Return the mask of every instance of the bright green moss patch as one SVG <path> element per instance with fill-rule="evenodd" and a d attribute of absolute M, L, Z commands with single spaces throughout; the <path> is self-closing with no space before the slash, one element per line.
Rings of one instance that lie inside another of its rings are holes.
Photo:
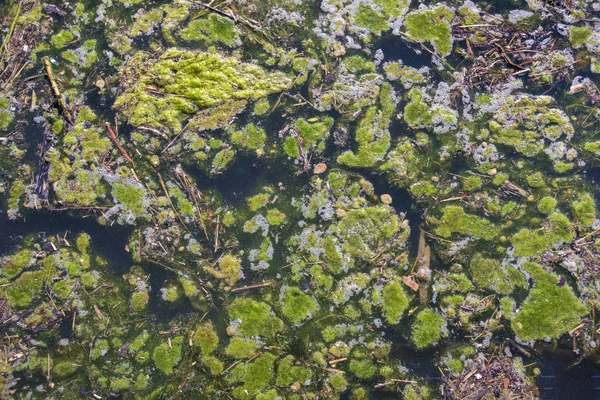
<path fill-rule="evenodd" d="M 258 343 L 254 341 L 247 340 L 240 337 L 233 337 L 225 350 L 226 354 L 231 357 L 240 359 L 245 358 L 249 358 L 255 354 L 258 348 Z"/>
<path fill-rule="evenodd" d="M 264 353 L 258 357 L 252 362 L 248 364 L 241 364 L 232 371 L 232 375 L 236 376 L 241 383 L 232 393 L 234 399 L 250 399 L 267 387 L 274 377 L 274 364 L 277 357 L 270 353 Z"/>
<path fill-rule="evenodd" d="M 413 342 L 417 348 L 421 349 L 438 342 L 444 334 L 443 329 L 445 325 L 445 321 L 442 316 L 430 309 L 425 309 L 417 315 L 416 320 L 412 328 L 412 338 Z"/>
<path fill-rule="evenodd" d="M 112 194 L 116 201 L 122 204 L 126 211 L 131 211 L 137 218 L 145 213 L 144 201 L 144 190 L 136 185 L 118 182 L 112 184 Z"/>
<path fill-rule="evenodd" d="M 432 117 L 428 105 L 421 101 L 422 95 L 418 89 L 412 89 L 409 93 L 410 102 L 405 106 L 404 113 L 404 120 L 410 127 L 429 126 L 432 122 Z"/>
<path fill-rule="evenodd" d="M 288 355 L 281 360 L 278 366 L 277 371 L 276 385 L 280 387 L 286 387 L 291 385 L 292 383 L 297 382 L 303 385 L 311 378 L 312 374 L 310 370 L 304 367 L 292 365 L 296 361 L 292 355 Z"/>
<path fill-rule="evenodd" d="M 303 293 L 300 289 L 293 287 L 286 289 L 282 297 L 282 312 L 285 317 L 289 319 L 292 323 L 296 324 L 311 316 L 317 309 L 317 303 L 312 297 Z"/>
<path fill-rule="evenodd" d="M 208 266 L 203 267 L 205 270 L 216 278 L 225 281 L 228 285 L 232 286 L 236 284 L 240 278 L 241 270 L 242 270 L 241 265 L 239 258 L 229 254 L 227 254 L 221 258 L 218 264 L 218 269 Z"/>
<path fill-rule="evenodd" d="M 248 199 L 247 201 L 248 207 L 250 211 L 255 212 L 262 208 L 263 207 L 268 203 L 270 196 L 267 194 L 259 194 Z"/>
<path fill-rule="evenodd" d="M 434 8 L 424 11 L 414 11 L 406 15 L 405 20 L 405 25 L 408 36 L 415 40 L 423 42 L 431 42 L 435 50 L 443 56 L 449 55 L 452 49 L 452 40 L 450 24 L 454 15 L 453 11 L 443 4 Z"/>
<path fill-rule="evenodd" d="M 270 94 L 282 91 L 291 83 L 290 79 L 280 72 L 269 72 L 257 65 L 244 63 L 235 58 L 222 56 L 216 53 L 200 53 L 169 49 L 157 60 L 150 58 L 148 54 L 139 53 L 134 56 L 124 78 L 128 80 L 127 90 L 115 101 L 115 107 L 120 110 L 132 125 L 152 127 L 164 131 L 180 132 L 184 121 L 201 110 L 237 100 L 257 100 Z M 163 93 L 157 97 L 146 91 L 148 86 L 156 87 Z"/>
<path fill-rule="evenodd" d="M 377 254 L 377 250 L 381 244 L 398 236 L 398 241 L 409 233 L 401 229 L 397 215 L 391 213 L 391 209 L 386 206 L 378 206 L 349 211 L 346 215 L 340 222 L 336 228 L 337 235 L 343 240 L 343 247 L 345 251 L 359 258 L 366 260 L 370 260 Z"/>
<path fill-rule="evenodd" d="M 64 47 L 69 43 L 75 40 L 75 35 L 71 32 L 67 30 L 62 30 L 53 36 L 52 36 L 51 40 L 55 47 L 59 49 Z"/>
<path fill-rule="evenodd" d="M 198 326 L 193 336 L 193 340 L 192 341 L 194 345 L 200 347 L 203 356 L 207 356 L 213 353 L 218 347 L 219 343 L 219 339 L 215 330 L 211 322 L 207 322 Z"/>
<path fill-rule="evenodd" d="M 1 276 L 11 279 L 15 277 L 21 273 L 26 267 L 33 263 L 33 254 L 31 250 L 24 249 L 13 255 L 2 259 L 0 263 L 1 268 L 2 272 Z"/>
<path fill-rule="evenodd" d="M 557 201 L 553 198 L 548 196 L 541 199 L 540 200 L 537 207 L 539 212 L 543 214 L 549 214 L 553 211 L 557 204 Z"/>
<path fill-rule="evenodd" d="M 436 229 L 437 234 L 445 238 L 451 237 L 453 233 L 458 233 L 462 235 L 475 237 L 487 240 L 493 240 L 499 233 L 499 229 L 487 219 L 481 218 L 474 215 L 466 214 L 462 207 L 453 205 L 442 208 L 443 214 Z"/>
<path fill-rule="evenodd" d="M 217 14 L 211 13 L 206 17 L 191 21 L 187 27 L 180 32 L 180 36 L 185 40 L 192 41 L 202 41 L 210 45 L 220 43 L 233 48 L 239 41 L 239 35 L 233 21 Z"/>
<path fill-rule="evenodd" d="M 585 25 L 581 27 L 571 27 L 569 30 L 569 39 L 574 48 L 579 48 L 583 46 L 593 34 L 593 30 Z"/>
<path fill-rule="evenodd" d="M 544 270 L 540 265 L 529 262 L 522 266 L 530 275 L 533 281 L 533 288 L 530 292 L 528 297 L 513 319 L 511 326 L 519 338 L 526 341 L 557 337 L 573 328 L 588 311 L 587 307 L 577 299 L 568 285 L 558 286 L 559 277 Z"/>
<path fill-rule="evenodd" d="M 234 145 L 246 150 L 258 151 L 262 151 L 264 147 L 266 139 L 265 131 L 261 128 L 253 124 L 249 124 L 240 131 L 236 131 L 231 135 L 231 139 Z"/>
<path fill-rule="evenodd" d="M 499 260 L 484 257 L 478 253 L 471 259 L 470 267 L 473 281 L 478 287 L 491 290 L 500 294 L 509 294 L 513 291 L 515 284 L 522 284 L 524 279 L 523 275 L 517 270 L 511 267 L 506 270 L 502 268 Z"/>
<path fill-rule="evenodd" d="M 285 140 L 283 145 L 283 149 L 286 155 L 293 159 L 296 159 L 300 157 L 300 150 L 298 146 L 296 138 L 291 136 L 288 136 Z"/>
<path fill-rule="evenodd" d="M 171 343 L 164 343 L 157 346 L 153 352 L 153 359 L 156 367 L 166 375 L 171 375 L 173 372 L 173 368 L 179 363 L 181 356 L 183 337 L 179 336 L 171 340 Z"/>
<path fill-rule="evenodd" d="M 278 226 L 284 223 L 286 217 L 285 214 L 280 211 L 276 209 L 272 209 L 268 211 L 267 216 L 267 220 L 271 226 Z"/>
<path fill-rule="evenodd" d="M 515 254 L 517 257 L 532 256 L 537 256 L 545 251 L 558 240 L 558 237 L 554 234 L 545 230 L 540 231 L 524 228 L 517 232 L 511 239 L 515 249 Z"/>
<path fill-rule="evenodd" d="M 389 29 L 389 24 L 386 17 L 374 10 L 371 6 L 361 3 L 356 14 L 355 21 L 357 25 L 368 30 L 373 33 L 379 35 L 383 31 Z"/>
<path fill-rule="evenodd" d="M 581 195 L 578 200 L 571 202 L 571 208 L 573 213 L 579 222 L 585 225 L 591 225 L 595 220 L 595 213 L 596 213 L 594 200 L 589 194 Z"/>
<path fill-rule="evenodd" d="M 228 313 L 231 320 L 240 320 L 238 328 L 239 333 L 247 337 L 262 336 L 271 337 L 284 329 L 283 321 L 272 314 L 271 308 L 265 303 L 256 301 L 249 298 L 238 298 L 231 303 L 227 308 Z"/>
<path fill-rule="evenodd" d="M 386 285 L 383 290 L 382 301 L 382 309 L 388 323 L 391 324 L 397 324 L 408 306 L 409 301 L 400 283 L 396 281 L 393 281 Z"/>

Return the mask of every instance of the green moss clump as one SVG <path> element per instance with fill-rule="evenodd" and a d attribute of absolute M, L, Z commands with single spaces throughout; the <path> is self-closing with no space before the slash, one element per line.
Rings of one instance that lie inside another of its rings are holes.
<path fill-rule="evenodd" d="M 240 259 L 230 254 L 227 254 L 219 260 L 218 269 L 209 266 L 205 266 L 203 269 L 212 275 L 216 278 L 225 281 L 230 287 L 236 284 L 240 278 L 241 272 L 242 271 Z"/>
<path fill-rule="evenodd" d="M 217 153 L 213 159 L 211 171 L 210 172 L 215 175 L 223 172 L 227 167 L 233 159 L 235 155 L 235 151 L 227 148 L 225 148 Z"/>
<path fill-rule="evenodd" d="M 255 102 L 254 105 L 253 110 L 254 114 L 259 116 L 264 115 L 268 113 L 271 107 L 271 105 L 268 98 L 265 97 Z"/>
<path fill-rule="evenodd" d="M 297 382 L 301 384 L 305 384 L 312 376 L 312 374 L 310 370 L 306 368 L 298 366 L 293 366 L 292 364 L 294 361 L 294 356 L 288 355 L 281 360 L 278 366 L 277 372 L 276 385 L 280 387 L 289 387 L 292 383 Z"/>
<path fill-rule="evenodd" d="M 72 375 L 81 367 L 78 364 L 70 361 L 66 361 L 56 364 L 52 370 L 53 375 L 57 378 L 64 378 L 68 376 Z"/>
<path fill-rule="evenodd" d="M 406 15 L 405 20 L 406 33 L 411 38 L 421 42 L 430 41 L 433 45 L 436 52 L 443 56 L 449 55 L 452 49 L 452 40 L 450 23 L 454 15 L 453 11 L 445 5 L 441 5 L 428 10 L 422 11 L 421 10 L 412 12 Z"/>
<path fill-rule="evenodd" d="M 300 157 L 300 150 L 298 146 L 296 138 L 291 136 L 288 136 L 285 140 L 283 145 L 283 149 L 286 155 L 292 159 L 296 159 Z"/>
<path fill-rule="evenodd" d="M 268 202 L 270 198 L 271 197 L 267 194 L 261 194 L 254 196 L 247 199 L 247 201 L 248 207 L 250 211 L 255 212 L 267 205 Z"/>
<path fill-rule="evenodd" d="M 526 180 L 529 186 L 533 188 L 541 188 L 545 186 L 546 185 L 543 176 L 540 172 L 536 172 L 536 173 L 526 176 Z"/>
<path fill-rule="evenodd" d="M 249 340 L 244 339 L 240 337 L 233 337 L 225 350 L 226 354 L 231 357 L 241 359 L 245 358 L 249 358 L 255 354 L 259 346 L 257 342 Z"/>
<path fill-rule="evenodd" d="M 460 206 L 451 205 L 443 208 L 443 214 L 436 229 L 436 233 L 442 237 L 446 238 L 451 237 L 453 233 L 458 233 L 463 235 L 470 236 L 487 240 L 491 240 L 498 236 L 500 230 L 488 220 L 472 215 L 466 214 L 463 208 Z"/>
<path fill-rule="evenodd" d="M 473 281 L 478 287 L 491 290 L 500 294 L 509 294 L 513 291 L 515 284 L 522 282 L 523 276 L 519 271 L 511 267 L 509 277 L 509 272 L 504 270 L 501 266 L 498 260 L 487 258 L 478 253 L 471 259 L 470 268 Z"/>
<path fill-rule="evenodd" d="M 280 72 L 270 72 L 254 64 L 244 63 L 234 57 L 224 57 L 216 53 L 202 53 L 172 49 L 168 49 L 157 60 L 142 52 L 135 54 L 130 61 L 124 77 L 126 90 L 115 100 L 115 106 L 128 120 L 131 125 L 151 127 L 166 132 L 176 133 L 181 131 L 183 122 L 202 110 L 242 100 L 257 100 L 271 94 L 284 90 L 292 81 Z M 162 93 L 160 97 L 148 92 L 148 87 L 154 87 Z"/>
<path fill-rule="evenodd" d="M 198 19 L 191 21 L 187 27 L 180 32 L 181 39 L 191 41 L 202 41 L 209 45 L 213 45 L 218 43 L 222 43 L 230 47 L 235 47 L 239 40 L 239 35 L 237 30 L 233 21 L 217 14 L 211 13 L 207 17 Z"/>
<path fill-rule="evenodd" d="M 278 226 L 285 222 L 286 215 L 280 211 L 276 209 L 272 209 L 268 211 L 267 216 L 267 220 L 271 226 Z"/>
<path fill-rule="evenodd" d="M 444 334 L 443 329 L 445 322 L 442 316 L 430 309 L 425 309 L 417 315 L 416 320 L 412 328 L 412 340 L 416 347 L 420 349 L 427 347 L 439 341 Z"/>
<path fill-rule="evenodd" d="M 593 198 L 588 194 L 580 196 L 578 200 L 571 203 L 571 208 L 573 213 L 579 222 L 585 225 L 590 225 L 594 223 L 595 219 L 595 203 Z"/>
<path fill-rule="evenodd" d="M 517 336 L 521 339 L 526 341 L 557 337 L 575 327 L 584 315 L 588 313 L 588 309 L 581 301 L 577 299 L 568 285 L 558 286 L 559 277 L 546 271 L 539 265 L 528 261 L 522 266 L 532 278 L 534 285 L 527 298 L 513 319 L 511 325 Z"/>
<path fill-rule="evenodd" d="M 398 324 L 399 320 L 408 306 L 409 301 L 400 283 L 396 281 L 392 281 L 384 287 L 382 297 L 382 309 L 388 323 L 393 325 Z"/>
<path fill-rule="evenodd" d="M 367 380 L 373 378 L 377 372 L 377 367 L 371 358 L 361 358 L 359 359 L 353 359 L 350 361 L 349 368 L 352 373 L 358 378 Z"/>
<path fill-rule="evenodd" d="M 198 326 L 193 336 L 192 342 L 194 346 L 200 347 L 203 357 L 207 356 L 213 353 L 218 347 L 219 343 L 219 339 L 215 330 L 211 322 L 207 322 Z"/>
<path fill-rule="evenodd" d="M 462 181 L 463 189 L 468 192 L 476 190 L 480 188 L 482 188 L 481 187 L 483 183 L 480 177 L 476 176 L 470 176 Z"/>
<path fill-rule="evenodd" d="M 335 373 L 337 374 L 332 374 L 330 377 L 330 384 L 334 391 L 339 393 L 344 392 L 347 388 L 348 384 L 347 380 L 342 376 L 344 375 L 339 374 Z"/>
<path fill-rule="evenodd" d="M 231 136 L 232 143 L 236 146 L 242 149 L 254 151 L 262 153 L 265 143 L 266 139 L 266 135 L 265 131 L 261 128 L 253 124 L 248 124 L 243 130 L 239 131 L 235 131 Z"/>
<path fill-rule="evenodd" d="M 43 271 L 25 271 L 16 280 L 11 283 L 7 290 L 8 304 L 12 307 L 24 308 L 30 306 L 34 297 L 38 296 L 42 291 L 45 280 L 47 276 Z"/>
<path fill-rule="evenodd" d="M 380 13 L 374 10 L 370 5 L 364 4 L 360 4 L 357 11 L 355 18 L 355 22 L 359 27 L 364 28 L 376 35 L 380 35 L 382 31 L 386 31 L 389 27 L 388 18 Z"/>
<path fill-rule="evenodd" d="M 238 375 L 240 376 L 239 381 L 241 381 L 242 385 L 237 387 L 233 390 L 232 394 L 235 399 L 251 399 L 258 393 L 267 387 L 274 377 L 274 364 L 277 357 L 270 353 L 264 353 L 256 358 L 252 363 L 239 365 L 232 372 L 233 376 Z"/>
<path fill-rule="evenodd" d="M 126 211 L 131 211 L 136 217 L 140 217 L 145 213 L 144 202 L 144 196 L 145 194 L 143 188 L 137 186 L 132 184 L 127 184 L 120 182 L 114 182 L 112 186 L 112 194 L 116 202 L 121 203 Z"/>
<path fill-rule="evenodd" d="M 404 121 L 411 127 L 429 126 L 432 122 L 432 116 L 429 109 L 430 107 L 425 103 L 421 101 L 422 95 L 418 89 L 412 89 L 408 95 L 411 100 L 405 107 L 404 112 Z"/>
<path fill-rule="evenodd" d="M 20 180 L 15 180 L 11 186 L 9 199 L 8 202 L 8 206 L 10 210 L 19 210 L 19 204 L 21 197 L 25 194 L 26 188 L 25 183 Z"/>
<path fill-rule="evenodd" d="M 569 39 L 574 48 L 579 48 L 583 46 L 593 34 L 593 30 L 585 25 L 581 27 L 573 27 L 569 28 Z"/>
<path fill-rule="evenodd" d="M 52 36 L 51 40 L 54 46 L 59 49 L 64 47 L 75 39 L 75 35 L 71 32 L 67 30 L 62 30 L 53 36 Z"/>
<path fill-rule="evenodd" d="M 9 257 L 4 257 L 0 263 L 2 270 L 2 276 L 12 279 L 19 275 L 24 269 L 33 263 L 33 251 L 26 249 L 24 249 Z"/>
<path fill-rule="evenodd" d="M 376 207 L 369 207 L 350 211 L 346 215 L 335 228 L 336 233 L 342 242 L 344 251 L 358 258 L 368 261 L 377 255 L 380 247 L 384 243 L 394 239 L 401 244 L 407 237 L 408 233 L 408 229 L 401 228 L 397 215 L 392 213 L 390 208 L 386 206 L 378 206 Z"/>
<path fill-rule="evenodd" d="M 149 299 L 149 295 L 147 291 L 137 291 L 132 294 L 131 301 L 131 306 L 133 311 L 136 312 L 140 312 L 146 310 Z"/>
<path fill-rule="evenodd" d="M 545 230 L 539 231 L 523 228 L 513 236 L 511 240 L 515 249 L 514 254 L 518 257 L 531 256 L 529 257 L 537 256 L 546 251 L 548 247 L 557 242 L 559 238 L 554 234 Z"/>
<path fill-rule="evenodd" d="M 391 138 L 388 128 L 389 124 L 390 116 L 375 107 L 369 107 L 366 111 L 364 117 L 360 120 L 355 133 L 355 140 L 358 144 L 358 151 L 355 153 L 351 151 L 347 151 L 341 154 L 337 159 L 338 163 L 351 167 L 355 167 L 366 168 L 375 166 L 378 163 L 383 161 L 390 146 Z"/>
<path fill-rule="evenodd" d="M 557 204 L 557 202 L 554 198 L 547 196 L 539 200 L 537 208 L 539 212 L 543 214 L 549 214 L 553 212 Z"/>
<path fill-rule="evenodd" d="M 320 141 L 325 139 L 329 136 L 329 132 L 333 124 L 333 118 L 327 117 L 322 120 L 311 122 L 301 118 L 296 121 L 296 127 L 301 137 L 306 144 L 302 146 L 308 149 L 315 145 Z"/>
<path fill-rule="evenodd" d="M 239 333 L 247 337 L 261 336 L 272 337 L 282 330 L 284 327 L 282 320 L 273 315 L 271 309 L 266 303 L 260 302 L 247 298 L 238 298 L 231 303 L 227 308 L 231 320 L 241 320 L 238 329 Z"/>
<path fill-rule="evenodd" d="M 171 345 L 168 343 L 159 344 L 153 351 L 153 359 L 156 367 L 166 375 L 171 375 L 173 372 L 173 368 L 179 363 L 181 356 L 183 337 L 181 336 L 177 336 L 171 341 Z"/>
<path fill-rule="evenodd" d="M 310 296 L 305 294 L 299 289 L 295 287 L 291 287 L 286 289 L 282 296 L 282 312 L 285 317 L 289 319 L 292 323 L 297 324 L 309 317 L 317 310 L 317 302 Z"/>

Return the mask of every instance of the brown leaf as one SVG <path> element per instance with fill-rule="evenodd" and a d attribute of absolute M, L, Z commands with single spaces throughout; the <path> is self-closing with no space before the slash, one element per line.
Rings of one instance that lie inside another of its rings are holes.
<path fill-rule="evenodd" d="M 403 276 L 402 278 L 402 282 L 407 286 L 413 290 L 415 292 L 419 290 L 419 286 L 411 277 L 407 276 Z"/>

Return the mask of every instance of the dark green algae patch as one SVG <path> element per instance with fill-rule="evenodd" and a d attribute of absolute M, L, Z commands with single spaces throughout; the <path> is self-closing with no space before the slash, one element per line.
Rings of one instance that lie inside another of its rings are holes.
<path fill-rule="evenodd" d="M 596 175 L 599 155 L 598 122 L 600 33 L 591 22 L 598 5 L 583 1 L 569 8 L 558 3 L 532 3 L 522 10 L 485 2 L 412 3 L 401 1 L 226 1 L 218 2 L 114 0 L 73 3 L 10 0 L 0 7 L 3 43 L 0 54 L 0 190 L 3 246 L 0 260 L 1 398 L 92 398 L 328 399 L 538 398 L 537 378 L 543 360 L 530 355 L 571 351 L 574 360 L 596 362 L 599 254 Z M 410 357 L 425 359 L 442 380 L 431 380 Z M 36 223 L 50 214 L 68 216 L 56 227 Z M 106 245 L 111 231 L 119 242 Z"/>

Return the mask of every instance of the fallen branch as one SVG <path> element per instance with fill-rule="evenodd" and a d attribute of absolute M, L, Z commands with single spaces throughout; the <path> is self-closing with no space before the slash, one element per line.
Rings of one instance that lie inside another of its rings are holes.
<path fill-rule="evenodd" d="M 67 107 L 65 102 L 61 94 L 53 75 L 51 63 L 48 57 L 44 57 L 43 61 L 48 79 L 51 85 L 52 91 L 57 103 L 59 110 L 70 125 L 73 125 L 73 119 L 71 114 Z"/>
<path fill-rule="evenodd" d="M 236 288 L 231 290 L 232 293 L 242 291 L 249 290 L 257 288 L 267 287 L 272 285 L 274 283 L 271 281 L 269 281 L 264 283 L 252 285 Z"/>
<path fill-rule="evenodd" d="M 116 135 L 109 122 L 105 122 L 105 126 L 109 135 L 109 136 L 123 157 L 127 159 L 127 161 L 128 161 L 133 164 L 133 160 L 132 159 L 126 151 L 121 145 Z"/>

